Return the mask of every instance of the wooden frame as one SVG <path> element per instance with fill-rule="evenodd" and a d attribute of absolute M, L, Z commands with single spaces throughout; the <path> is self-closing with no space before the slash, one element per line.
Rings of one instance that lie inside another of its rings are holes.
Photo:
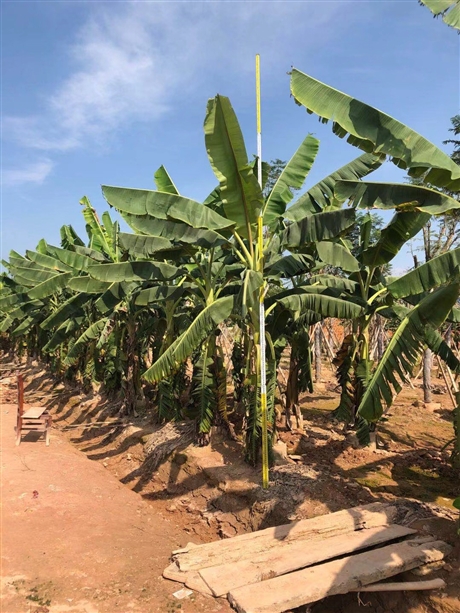
<path fill-rule="evenodd" d="M 22 432 L 27 432 L 31 431 L 42 432 L 45 434 L 45 441 L 47 446 L 49 446 L 50 438 L 50 431 L 52 422 L 52 418 L 46 407 L 31 407 L 24 411 L 24 382 L 22 374 L 17 374 L 18 405 L 16 431 L 16 445 L 20 445 Z"/>

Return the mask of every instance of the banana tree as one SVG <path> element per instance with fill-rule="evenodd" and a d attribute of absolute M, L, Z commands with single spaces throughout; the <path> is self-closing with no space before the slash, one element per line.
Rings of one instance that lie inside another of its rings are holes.
<path fill-rule="evenodd" d="M 312 165 L 318 149 L 318 141 L 310 135 L 304 140 L 266 198 L 256 176 L 254 162 L 249 162 L 242 134 L 234 112 L 227 98 L 218 96 L 209 101 L 204 127 L 207 152 L 219 185 L 202 204 L 181 196 L 163 167 L 156 173 L 157 191 L 103 186 L 103 192 L 109 204 L 116 209 L 138 235 L 130 241 L 141 251 L 157 238 L 167 239 L 178 249 L 189 251 L 191 263 L 186 266 L 188 284 L 192 286 L 192 303 L 197 310 L 191 326 L 170 345 L 144 375 L 146 381 L 161 382 L 200 348 L 205 352 L 201 363 L 216 364 L 209 352 L 216 350 L 212 339 L 221 324 L 231 316 L 243 333 L 244 374 L 246 406 L 246 446 L 248 459 L 255 463 L 259 452 L 261 420 L 258 392 L 260 383 L 258 379 L 259 365 L 262 359 L 269 359 L 271 371 L 276 373 L 276 353 L 273 342 L 267 332 L 268 356 L 260 356 L 259 298 L 261 291 L 269 293 L 284 290 L 284 284 L 309 270 L 314 264 L 313 257 L 301 253 L 290 255 L 285 251 L 301 243 L 310 248 L 316 241 L 329 241 L 354 224 L 354 211 L 348 210 L 315 214 L 315 209 L 309 210 L 287 225 L 284 220 L 287 205 L 294 198 L 291 189 L 301 187 Z M 366 155 L 325 180 L 330 191 L 338 178 L 358 179 L 379 166 L 379 156 Z M 310 198 L 327 198 L 327 190 L 320 193 L 315 185 Z M 212 381 L 201 365 L 198 370 L 204 383 Z M 309 308 L 326 308 L 324 299 Z M 199 276 L 191 279 L 191 272 L 199 268 Z M 257 223 L 262 213 L 262 224 Z"/>

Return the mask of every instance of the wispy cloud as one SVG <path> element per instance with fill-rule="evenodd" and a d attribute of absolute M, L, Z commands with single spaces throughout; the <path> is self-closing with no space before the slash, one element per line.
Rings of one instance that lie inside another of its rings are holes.
<path fill-rule="evenodd" d="M 2 182 L 4 186 L 11 187 L 28 183 L 38 184 L 42 184 L 51 172 L 54 166 L 53 162 L 49 159 L 46 158 L 20 168 L 16 168 L 4 169 L 2 172 Z"/>
<path fill-rule="evenodd" d="M 159 119 L 174 106 L 176 96 L 185 96 L 202 84 L 206 74 L 228 71 L 230 79 L 243 75 L 253 68 L 254 51 L 264 53 L 264 60 L 273 68 L 279 60 L 280 45 L 291 46 L 293 53 L 300 38 L 304 48 L 327 43 L 339 14 L 349 16 L 349 3 L 221 3 L 197 3 L 130 3 L 110 4 L 110 13 L 104 5 L 96 8 L 69 48 L 69 75 L 45 100 L 44 107 L 32 116 L 19 117 L 15 116 L 4 117 L 3 134 L 22 146 L 49 152 L 64 152 L 85 146 L 102 145 L 118 131 L 134 121 L 150 121 Z"/>

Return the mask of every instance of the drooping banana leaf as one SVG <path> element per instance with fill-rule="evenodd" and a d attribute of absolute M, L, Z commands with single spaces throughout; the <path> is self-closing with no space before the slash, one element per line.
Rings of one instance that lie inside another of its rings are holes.
<path fill-rule="evenodd" d="M 353 225 L 355 218 L 355 209 L 343 209 L 335 211 L 325 212 L 310 215 L 288 226 L 282 235 L 281 242 L 288 248 L 298 248 L 308 243 L 315 243 L 320 241 L 333 239 L 337 237 L 351 226 Z"/>
<path fill-rule="evenodd" d="M 359 259 L 365 266 L 374 267 L 381 266 L 391 261 L 399 252 L 402 247 L 422 229 L 431 217 L 430 214 L 417 211 L 411 212 L 397 212 L 387 226 L 382 230 L 378 242 L 361 252 Z"/>
<path fill-rule="evenodd" d="M 86 271 L 88 267 L 96 263 L 101 258 L 94 258 L 88 254 L 85 254 L 48 245 L 48 251 L 54 255 L 57 259 L 68 267 L 69 271 L 79 272 Z"/>
<path fill-rule="evenodd" d="M 269 196 L 266 201 L 263 212 L 264 224 L 269 225 L 275 220 L 283 216 L 287 206 L 294 196 L 290 188 L 299 189 L 302 187 L 307 176 L 315 160 L 319 147 L 319 141 L 311 135 L 308 135 L 286 165 L 274 186 Z"/>
<path fill-rule="evenodd" d="M 228 98 L 218 95 L 214 98 L 209 100 L 204 125 L 206 148 L 212 168 L 219 182 L 221 199 L 226 216 L 235 226 L 236 231 L 243 237 L 248 238 L 254 235 L 257 218 L 264 204 L 262 192 L 257 179 L 248 160 L 245 146 L 241 130 L 238 121 Z"/>
<path fill-rule="evenodd" d="M 98 262 L 106 262 L 108 261 L 107 257 L 103 254 L 93 249 L 87 247 L 76 245 L 75 248 L 75 252 L 82 255 L 86 256 Z"/>
<path fill-rule="evenodd" d="M 146 306 L 167 300 L 177 301 L 187 290 L 183 286 L 175 286 L 162 285 L 139 291 L 134 303 L 138 306 Z"/>
<path fill-rule="evenodd" d="M 357 209 L 370 209 L 375 208 L 385 210 L 391 209 L 406 210 L 411 210 L 415 209 L 429 214 L 436 215 L 452 211 L 460 208 L 460 202 L 444 193 L 418 185 L 353 181 L 340 181 L 336 183 L 334 194 L 338 200 L 350 200 Z"/>
<path fill-rule="evenodd" d="M 179 192 L 176 187 L 170 176 L 166 170 L 166 169 L 162 164 L 154 174 L 155 183 L 157 190 L 162 192 L 179 195 Z"/>
<path fill-rule="evenodd" d="M 316 248 L 319 258 L 326 264 L 342 268 L 344 270 L 350 272 L 355 272 L 359 270 L 360 266 L 358 261 L 342 244 L 324 241 L 323 241 L 317 244 Z"/>
<path fill-rule="evenodd" d="M 72 276 L 72 273 L 61 273 L 63 274 L 56 275 L 49 279 L 32 288 L 28 293 L 30 298 L 35 299 L 43 299 L 67 287 L 67 285 Z"/>
<path fill-rule="evenodd" d="M 429 328 L 426 332 L 424 339 L 428 347 L 446 363 L 450 370 L 456 373 L 460 373 L 460 362 L 459 360 L 452 350 L 444 340 L 439 332 Z"/>
<path fill-rule="evenodd" d="M 104 329 L 109 318 L 102 318 L 91 325 L 83 332 L 73 345 L 63 362 L 68 365 L 72 364 L 75 359 L 77 359 L 81 351 L 83 351 L 89 342 L 100 338 L 100 336 Z"/>
<path fill-rule="evenodd" d="M 195 228 L 183 223 L 156 219 L 145 216 L 139 216 L 122 213 L 123 218 L 133 230 L 146 235 L 165 238 L 173 242 L 191 244 L 195 244 L 206 249 L 226 243 L 227 239 L 215 231 Z"/>
<path fill-rule="evenodd" d="M 426 174 L 425 181 L 438 187 L 445 187 L 452 191 L 460 190 L 460 167 L 444 152 L 413 130 L 390 116 L 323 83 L 293 68 L 291 75 L 291 92 L 297 103 L 305 106 L 308 112 L 317 114 L 323 121 L 333 120 L 333 132 L 342 138 L 348 135 L 347 142 L 370 153 L 384 153 L 400 168 L 407 169 L 410 176 L 418 177 Z"/>
<path fill-rule="evenodd" d="M 74 277 L 69 280 L 68 285 L 69 289 L 79 292 L 85 293 L 96 294 L 100 294 L 107 290 L 110 286 L 110 282 L 105 282 L 96 280 L 92 278 L 88 275 L 83 275 L 78 277 Z"/>
<path fill-rule="evenodd" d="M 58 327 L 66 321 L 77 314 L 82 312 L 82 306 L 88 302 L 92 296 L 88 294 L 82 293 L 73 296 L 59 306 L 57 310 L 47 317 L 41 324 L 41 328 L 48 330 Z"/>
<path fill-rule="evenodd" d="M 460 0 L 419 0 L 420 3 L 424 5 L 436 16 L 442 15 L 443 21 L 448 25 L 460 31 Z"/>
<path fill-rule="evenodd" d="M 122 246 L 130 255 L 142 258 L 150 256 L 156 252 L 166 249 L 170 249 L 173 247 L 173 243 L 166 238 L 155 236 L 150 236 L 126 233 L 120 233 L 119 237 Z"/>
<path fill-rule="evenodd" d="M 265 268 L 266 275 L 273 276 L 279 275 L 285 278 L 288 278 L 306 273 L 310 271 L 314 264 L 314 259 L 310 256 L 302 254 L 290 254 L 292 255 L 281 256 L 276 260 Z"/>
<path fill-rule="evenodd" d="M 102 186 L 103 194 L 109 204 L 122 213 L 127 213 L 131 215 L 150 216 L 156 219 L 167 220 L 171 218 L 185 223 L 192 227 L 214 230 L 225 229 L 234 225 L 232 220 L 228 220 L 204 205 L 196 201 L 180 196 L 157 191 L 108 186 Z"/>
<path fill-rule="evenodd" d="M 311 311 L 324 317 L 330 317 L 344 319 L 353 319 L 362 315 L 363 311 L 362 307 L 350 301 L 322 294 L 305 293 L 288 295 L 282 298 L 275 297 L 276 301 L 293 312 L 301 313 L 304 311 Z"/>
<path fill-rule="evenodd" d="M 338 208 L 345 202 L 337 200 L 334 194 L 334 189 L 337 182 L 343 180 L 356 180 L 366 176 L 381 166 L 385 159 L 384 155 L 377 156 L 373 154 L 365 153 L 327 176 L 312 187 L 295 202 L 292 206 L 287 209 L 285 216 L 288 220 L 298 221 L 311 213 L 316 213 L 327 209 Z"/>
<path fill-rule="evenodd" d="M 192 353 L 211 332 L 221 323 L 230 316 L 234 305 L 234 300 L 233 296 L 227 296 L 216 300 L 215 302 L 203 309 L 191 323 L 189 327 L 179 336 L 159 358 L 143 375 L 144 379 L 151 382 L 158 382 L 165 378 L 190 356 Z"/>
<path fill-rule="evenodd" d="M 355 281 L 345 278 L 339 277 L 335 275 L 325 274 L 318 274 L 310 277 L 308 283 L 312 285 L 317 284 L 348 291 L 353 293 L 360 285 Z"/>
<path fill-rule="evenodd" d="M 51 271 L 50 269 L 42 269 L 27 267 L 15 267 L 11 269 L 15 279 L 18 278 L 24 279 L 30 282 L 35 285 L 47 281 L 56 277 L 59 277 L 61 273 L 55 270 Z M 64 273 L 67 274 L 72 274 L 70 273 Z"/>
<path fill-rule="evenodd" d="M 402 383 L 411 371 L 426 341 L 439 326 L 443 323 L 449 312 L 458 299 L 460 288 L 460 284 L 454 283 L 429 294 L 415 307 L 408 314 L 402 321 L 393 335 L 382 358 L 377 367 L 363 397 L 357 412 L 368 421 L 375 422 L 383 415 L 384 406 L 391 407 L 394 397 L 402 388 Z"/>
<path fill-rule="evenodd" d="M 406 274 L 388 284 L 388 291 L 396 298 L 400 298 L 428 291 L 443 284 L 447 283 L 457 276 L 460 265 L 460 248 L 458 248 L 436 257 Z"/>
<path fill-rule="evenodd" d="M 131 262 L 126 262 L 110 264 L 94 265 L 88 268 L 88 274 L 95 279 L 101 281 L 110 282 L 155 280 L 162 281 L 171 280 L 179 276 L 185 274 L 183 270 L 175 266 L 165 263 L 149 261 L 135 261 Z"/>
<path fill-rule="evenodd" d="M 54 257 L 33 251 L 27 250 L 26 253 L 27 257 L 32 261 L 38 264 L 42 267 L 52 270 L 56 272 L 72 272 L 73 270 L 71 267 L 65 264 L 61 261 Z"/>

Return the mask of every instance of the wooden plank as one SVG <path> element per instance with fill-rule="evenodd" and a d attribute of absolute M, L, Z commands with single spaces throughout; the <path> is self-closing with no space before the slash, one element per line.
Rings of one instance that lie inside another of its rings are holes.
<path fill-rule="evenodd" d="M 195 570 L 250 558 L 271 548 L 278 547 L 280 542 L 311 539 L 319 536 L 325 538 L 341 534 L 345 534 L 365 528 L 370 528 L 393 523 L 397 516 L 397 507 L 394 505 L 379 503 L 372 504 L 353 508 L 317 517 L 230 538 L 174 552 L 179 568 L 184 571 Z"/>
<path fill-rule="evenodd" d="M 425 590 L 442 589 L 446 587 L 446 584 L 444 580 L 440 578 L 422 581 L 396 582 L 387 582 L 368 585 L 351 591 L 362 592 L 373 592 L 416 591 Z"/>
<path fill-rule="evenodd" d="M 292 541 L 285 543 L 281 542 L 276 548 L 250 559 L 203 569 L 198 572 L 216 596 L 223 596 L 233 589 L 246 585 L 255 583 L 276 577 L 333 558 L 407 536 L 417 532 L 413 529 L 395 525 L 374 528 L 328 538 L 311 540 L 307 543 L 303 541 Z"/>
<path fill-rule="evenodd" d="M 313 603 L 331 595 L 347 593 L 360 587 L 374 583 L 427 563 L 442 559 L 452 548 L 442 541 L 426 542 L 422 539 L 402 542 L 329 562 L 278 577 L 253 585 L 244 586 L 231 591 L 228 596 L 229 600 L 239 613 L 280 613 L 304 605 Z"/>
<path fill-rule="evenodd" d="M 192 571 L 187 573 L 180 570 L 176 564 L 172 562 L 163 572 L 163 577 L 175 581 L 183 583 L 188 587 L 203 594 L 212 596 L 212 592 L 201 577 L 198 572 Z"/>
<path fill-rule="evenodd" d="M 25 419 L 38 418 L 46 411 L 46 407 L 30 407 L 24 412 L 23 417 Z"/>

